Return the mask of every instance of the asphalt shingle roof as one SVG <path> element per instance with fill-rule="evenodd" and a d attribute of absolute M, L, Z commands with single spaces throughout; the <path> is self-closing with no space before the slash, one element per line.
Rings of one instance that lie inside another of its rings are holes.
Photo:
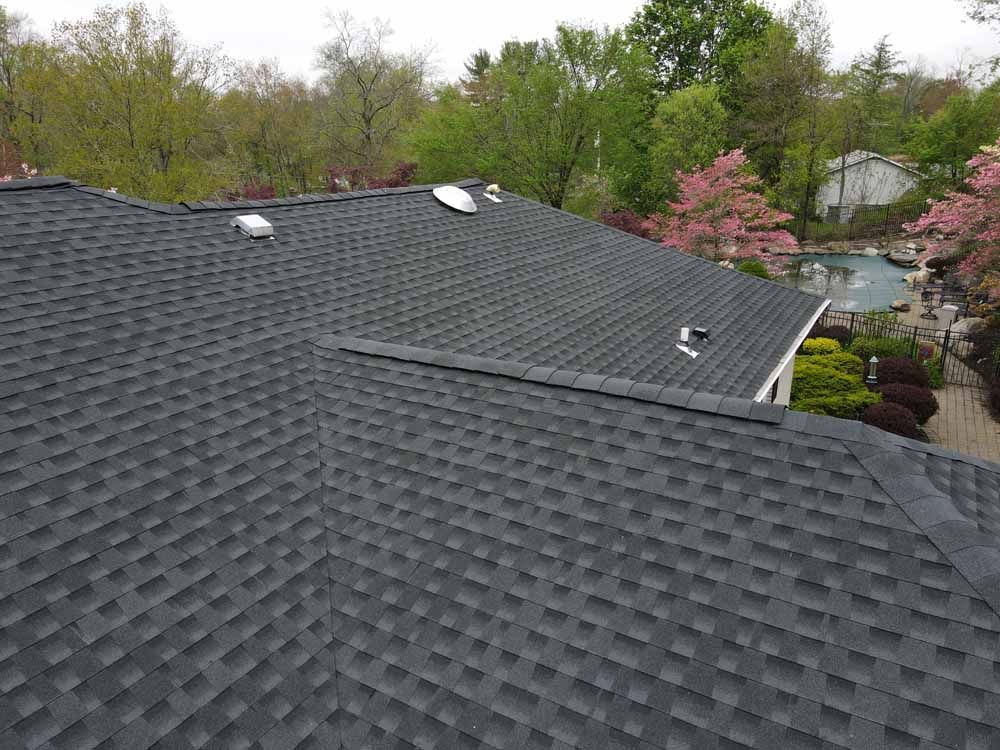
<path fill-rule="evenodd" d="M 792 746 L 857 747 L 880 735 L 900 747 L 986 747 L 997 740 L 996 468 L 834 420 L 814 419 L 748 401 L 820 302 L 506 194 L 502 205 L 480 199 L 475 217 L 446 211 L 422 188 L 230 206 L 161 206 L 48 179 L 0 189 L 0 748 L 181 747 L 332 748 L 431 746 L 562 747 L 765 746 L 778 733 Z M 250 242 L 227 224 L 249 208 L 274 223 L 276 239 Z M 680 324 L 708 326 L 713 337 L 694 361 L 672 348 Z M 380 345 L 320 337 L 329 333 L 380 339 Z M 913 467 L 919 483 L 900 482 L 900 467 Z"/>
<path fill-rule="evenodd" d="M 858 424 L 784 411 L 778 407 L 572 373 L 327 336 L 317 347 L 317 389 L 341 726 L 345 745 L 554 748 L 778 747 L 801 748 L 988 748 L 1000 745 L 1000 538 L 989 529 L 996 512 L 1000 467 L 938 451 Z M 946 496 L 927 479 L 933 471 L 956 487 Z"/>

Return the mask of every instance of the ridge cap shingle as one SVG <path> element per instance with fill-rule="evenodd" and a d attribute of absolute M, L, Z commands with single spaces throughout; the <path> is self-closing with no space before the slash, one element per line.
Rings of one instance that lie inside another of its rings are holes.
<path fill-rule="evenodd" d="M 503 376 L 528 382 L 539 382 L 572 390 L 591 391 L 633 400 L 679 407 L 698 412 L 728 415 L 751 421 L 779 424 L 784 420 L 785 406 L 754 401 L 747 399 L 666 387 L 603 374 L 549 368 L 527 363 L 454 353 L 411 346 L 329 334 L 325 334 L 313 340 L 316 347 L 329 350 L 339 350 L 445 368 Z"/>
<path fill-rule="evenodd" d="M 978 524 L 967 516 L 948 495 L 933 485 L 927 475 L 925 465 L 911 454 L 914 449 L 891 440 L 892 435 L 886 434 L 880 445 L 874 443 L 863 446 L 845 439 L 843 444 L 875 481 L 977 592 L 996 614 L 1000 617 L 1000 540 L 980 530 Z"/>

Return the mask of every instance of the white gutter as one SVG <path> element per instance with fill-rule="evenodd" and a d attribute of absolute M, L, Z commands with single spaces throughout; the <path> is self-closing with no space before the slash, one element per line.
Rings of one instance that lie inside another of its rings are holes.
<path fill-rule="evenodd" d="M 793 358 L 815 324 L 833 301 L 826 299 L 795 338 L 791 346 L 768 377 L 752 400 L 762 402 L 768 394 L 786 366 Z"/>

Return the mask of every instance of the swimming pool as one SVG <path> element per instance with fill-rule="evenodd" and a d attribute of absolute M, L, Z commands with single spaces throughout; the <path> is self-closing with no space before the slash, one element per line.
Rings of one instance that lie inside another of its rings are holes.
<path fill-rule="evenodd" d="M 797 256 L 789 256 L 785 275 L 777 279 L 778 283 L 830 298 L 833 310 L 858 311 L 887 309 L 895 299 L 909 299 L 903 277 L 913 269 L 902 268 L 880 257 L 804 254 Z"/>

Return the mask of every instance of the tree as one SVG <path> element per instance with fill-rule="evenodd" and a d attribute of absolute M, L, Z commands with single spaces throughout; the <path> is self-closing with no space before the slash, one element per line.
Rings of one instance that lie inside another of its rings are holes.
<path fill-rule="evenodd" d="M 273 186 L 279 195 L 308 192 L 322 166 L 320 140 L 316 125 L 316 98 L 312 89 L 301 79 L 291 78 L 282 72 L 275 61 L 262 61 L 254 65 L 246 64 L 238 67 L 234 86 L 223 95 L 218 104 L 219 127 L 224 136 L 228 160 L 235 166 L 238 182 L 250 183 L 262 181 Z"/>
<path fill-rule="evenodd" d="M 720 101 L 718 86 L 696 84 L 670 94 L 658 107 L 653 124 L 653 142 L 649 150 L 651 184 L 647 192 L 656 195 L 658 204 L 676 197 L 676 174 L 709 165 L 725 147 L 727 114 Z"/>
<path fill-rule="evenodd" d="M 631 127 L 643 105 L 635 95 L 635 80 L 644 74 L 642 51 L 629 49 L 621 32 L 585 27 L 559 26 L 554 38 L 535 42 L 507 42 L 483 78 L 487 93 L 476 103 L 454 88 L 440 90 L 434 111 L 424 117 L 409 139 L 421 165 L 421 179 L 436 181 L 477 174 L 561 208 L 571 186 L 583 171 L 595 170 L 602 154 L 619 147 L 622 132 Z"/>
<path fill-rule="evenodd" d="M 980 144 L 992 142 L 1000 135 L 1000 81 L 978 92 L 966 91 L 950 97 L 942 108 L 916 125 L 907 147 L 909 153 L 917 159 L 923 172 L 929 176 L 933 182 L 942 187 L 954 188 L 966 178 L 968 161 L 977 154 Z"/>
<path fill-rule="evenodd" d="M 725 97 L 731 92 L 747 49 L 760 41 L 772 20 L 772 15 L 764 6 L 752 0 L 647 0 L 633 17 L 627 31 L 631 38 L 646 47 L 653 61 L 660 91 L 666 94 L 697 83 L 714 83 L 721 86 Z"/>
<path fill-rule="evenodd" d="M 44 137 L 49 139 L 55 169 L 98 186 L 112 186 L 131 194 L 167 201 L 203 198 L 221 187 L 221 179 L 205 166 L 205 159 L 214 144 L 214 105 L 229 64 L 215 51 L 187 46 L 164 11 L 155 17 L 140 3 L 118 8 L 103 6 L 88 20 L 57 25 L 55 35 L 59 75 L 53 80 L 48 115 L 43 123 Z"/>
<path fill-rule="evenodd" d="M 792 235 L 776 226 L 791 219 L 791 215 L 771 209 L 762 195 L 752 191 L 759 186 L 759 179 L 747 170 L 747 157 L 738 149 L 717 157 L 709 167 L 678 175 L 681 199 L 669 205 L 669 214 L 651 216 L 649 226 L 665 245 L 712 260 L 735 258 L 765 258 L 769 249 L 797 247 L 797 243 Z"/>
<path fill-rule="evenodd" d="M 870 52 L 860 54 L 852 64 L 849 74 L 846 78 L 846 92 L 857 112 L 857 140 L 861 147 L 873 151 L 884 151 L 890 142 L 888 136 L 890 120 L 890 98 L 887 91 L 900 79 L 896 70 L 902 62 L 886 36 L 882 36 Z"/>
<path fill-rule="evenodd" d="M 428 49 L 399 54 L 390 52 L 386 45 L 393 31 L 387 22 L 375 18 L 369 25 L 360 24 L 347 12 L 329 18 L 334 37 L 320 49 L 319 64 L 323 72 L 321 84 L 326 96 L 324 129 L 336 158 L 370 170 L 382 167 L 392 155 L 388 152 L 403 127 L 413 122 L 428 99 L 427 81 L 430 68 Z"/>
<path fill-rule="evenodd" d="M 10 12 L 0 5 L 0 160 L 6 173 L 17 167 L 22 158 L 36 164 L 48 164 L 49 157 L 40 133 L 56 77 L 54 49 L 31 30 L 27 16 Z"/>
<path fill-rule="evenodd" d="M 930 251 L 950 254 L 962 252 L 966 256 L 959 266 L 961 271 L 972 276 L 990 271 L 1000 271 L 1000 139 L 992 145 L 982 147 L 979 153 L 969 161 L 970 176 L 966 178 L 963 192 L 953 191 L 940 201 L 931 201 L 931 209 L 916 222 L 906 227 L 908 231 L 940 233 L 945 239 L 931 243 Z"/>

